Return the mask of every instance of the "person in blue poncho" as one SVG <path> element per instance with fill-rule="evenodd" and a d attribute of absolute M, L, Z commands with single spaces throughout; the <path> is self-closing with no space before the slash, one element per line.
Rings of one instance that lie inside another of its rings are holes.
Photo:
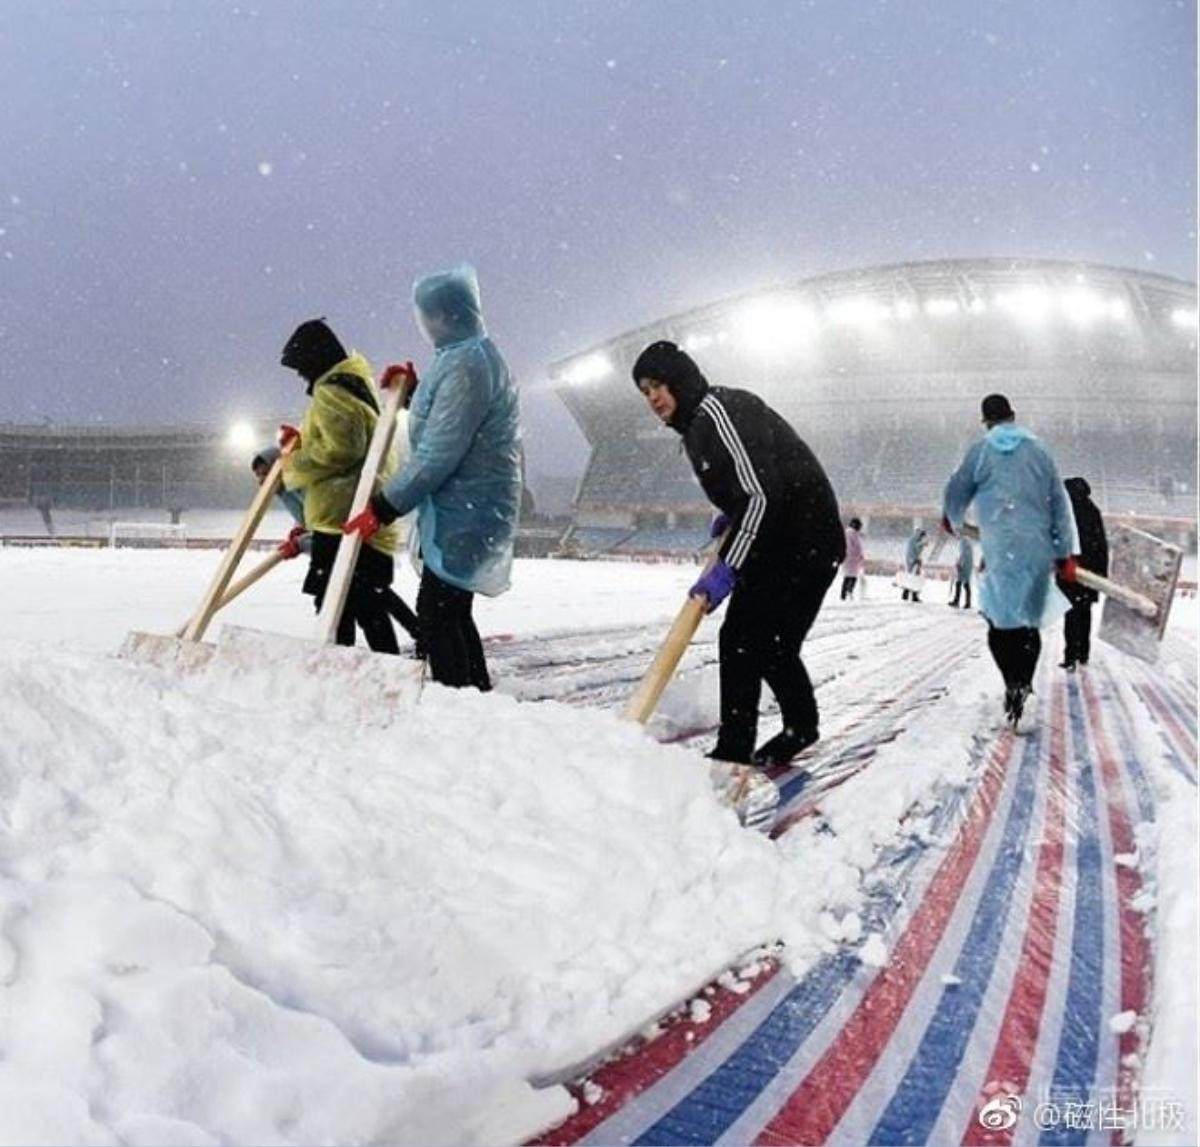
<path fill-rule="evenodd" d="M 971 581 L 974 564 L 974 550 L 970 539 L 964 536 L 959 539 L 959 548 L 955 566 L 955 575 L 953 583 L 953 597 L 949 604 L 952 608 L 958 608 L 963 594 L 965 591 L 965 601 L 961 607 L 970 610 L 972 589 Z"/>
<path fill-rule="evenodd" d="M 348 521 L 344 528 L 368 539 L 382 526 L 411 511 L 417 511 L 417 557 L 422 567 L 417 613 L 433 679 L 445 685 L 489 690 L 491 685 L 480 637 L 472 616 L 474 594 L 498 595 L 509 589 L 515 536 L 521 500 L 521 440 L 518 395 L 504 360 L 484 328 L 477 277 L 468 265 L 418 279 L 413 294 L 418 325 L 436 350 L 432 364 L 415 391 L 409 414 L 410 458 L 372 499 L 367 510 Z"/>
<path fill-rule="evenodd" d="M 987 434 L 971 447 L 946 486 L 943 502 L 943 527 L 951 532 L 960 531 L 968 506 L 975 504 L 983 556 L 979 594 L 981 610 L 988 622 L 988 645 L 1005 682 L 1005 713 L 1014 728 L 1020 722 L 1041 651 L 1039 628 L 1063 613 L 1067 604 L 1051 580 L 1056 565 L 1062 581 L 1073 582 L 1076 535 L 1070 504 L 1051 453 L 1037 437 L 1015 422 L 1015 414 L 1006 396 L 994 393 L 982 401 L 982 418 Z"/>
<path fill-rule="evenodd" d="M 923 563 L 924 551 L 927 544 L 927 532 L 924 527 L 917 526 L 907 541 L 905 551 L 905 570 L 909 574 L 919 578 L 923 569 Z M 920 603 L 920 589 L 903 589 L 902 600 Z"/>

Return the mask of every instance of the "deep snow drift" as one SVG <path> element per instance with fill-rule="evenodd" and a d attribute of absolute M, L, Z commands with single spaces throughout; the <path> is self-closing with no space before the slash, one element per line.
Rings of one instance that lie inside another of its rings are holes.
<path fill-rule="evenodd" d="M 698 752 L 659 744 L 607 712 L 413 685 L 408 701 L 388 706 L 363 688 L 338 690 L 291 667 L 230 665 L 180 677 L 109 655 L 128 628 L 168 630 L 188 613 L 217 557 L 208 553 L 0 551 L 0 691 L 4 714 L 0 756 L 0 1140 L 30 1142 L 317 1142 L 461 1143 L 515 1141 L 568 1112 L 573 1101 L 560 1087 L 536 1091 L 525 1081 L 561 1069 L 677 1001 L 756 945 L 781 938 L 797 971 L 835 944 L 858 940 L 862 875 L 903 817 L 919 832 L 923 805 L 940 787 L 966 784 L 965 746 L 995 702 L 990 667 L 975 659 L 954 677 L 955 704 L 902 734 L 866 773 L 828 798 L 822 825 L 804 821 L 776 843 L 743 830 L 715 798 Z M 484 632 L 544 632 L 623 621 L 664 626 L 689 578 L 679 567 L 523 562 L 516 592 L 478 610 Z M 231 620 L 299 634 L 311 629 L 294 562 L 231 610 Z M 1172 922 L 1184 920 L 1196 901 L 1179 888 L 1178 855 L 1171 859 Z M 703 675 L 675 692 L 677 712 L 712 692 Z M 1183 791 L 1176 794 L 1173 833 L 1196 829 Z M 829 626 L 845 624 L 854 607 L 831 607 Z M 1194 947 L 1181 945 L 1174 960 L 1195 965 Z"/>

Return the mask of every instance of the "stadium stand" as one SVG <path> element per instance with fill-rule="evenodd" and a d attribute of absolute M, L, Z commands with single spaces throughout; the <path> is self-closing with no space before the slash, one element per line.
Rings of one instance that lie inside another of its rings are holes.
<path fill-rule="evenodd" d="M 651 541 L 666 553 L 695 546 L 671 536 L 709 509 L 674 433 L 656 425 L 631 383 L 628 370 L 642 347 L 667 337 L 690 350 L 714 383 L 745 387 L 760 394 L 794 424 L 824 463 L 842 504 L 868 516 L 896 518 L 904 529 L 937 507 L 945 480 L 979 431 L 978 402 L 989 391 L 1009 394 L 1021 420 L 1052 446 L 1063 474 L 1086 475 L 1097 501 L 1109 515 L 1136 517 L 1195 548 L 1197 319 L 1195 285 L 1143 272 L 1061 260 L 965 259 L 908 264 L 832 274 L 719 302 L 642 326 L 552 365 L 551 381 L 588 439 L 591 455 L 574 504 L 575 536 L 592 527 L 627 527 L 631 536 L 611 547 L 632 553 Z M 662 514 L 662 523 L 643 523 L 650 512 Z"/>

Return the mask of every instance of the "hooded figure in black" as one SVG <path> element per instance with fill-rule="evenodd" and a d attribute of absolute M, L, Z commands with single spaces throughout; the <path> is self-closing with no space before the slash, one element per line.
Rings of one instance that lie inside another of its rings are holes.
<path fill-rule="evenodd" d="M 1107 577 L 1109 566 L 1108 544 L 1102 514 L 1090 498 L 1091 487 L 1082 476 L 1064 479 L 1064 485 L 1071 503 L 1080 544 L 1080 552 L 1076 557 L 1078 566 Z M 1065 652 L 1061 667 L 1071 672 L 1080 664 L 1088 664 L 1090 650 L 1091 608 L 1098 599 L 1097 592 L 1076 582 L 1065 582 L 1060 578 L 1057 582 L 1059 588 L 1071 602 L 1071 608 L 1064 618 Z"/>
<path fill-rule="evenodd" d="M 713 534 L 725 533 L 717 563 L 692 588 L 691 595 L 707 597 L 710 611 L 732 594 L 720 637 L 721 728 L 711 757 L 736 763 L 783 764 L 818 739 L 818 712 L 812 686 L 799 652 L 845 553 L 845 539 L 835 495 L 818 460 L 789 424 L 757 396 L 745 390 L 710 386 L 693 359 L 671 342 L 654 342 L 642 352 L 633 369 L 633 378 L 655 415 L 681 435 L 688 458 L 707 497 L 719 510 Z M 762 682 L 776 695 L 784 722 L 784 730 L 754 752 Z"/>

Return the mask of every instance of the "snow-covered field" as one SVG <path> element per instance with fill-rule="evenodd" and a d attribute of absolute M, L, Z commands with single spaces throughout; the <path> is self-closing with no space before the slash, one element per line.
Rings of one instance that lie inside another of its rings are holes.
<path fill-rule="evenodd" d="M 969 740 L 994 717 L 995 683 L 984 659 L 969 660 L 951 678 L 955 701 L 882 748 L 876 765 L 827 799 L 823 823 L 803 822 L 776 842 L 746 831 L 715 799 L 698 751 L 658 743 L 603 709 L 521 700 L 531 688 L 505 679 L 504 637 L 558 639 L 565 631 L 647 626 L 652 637 L 666 627 L 693 575 L 685 566 L 523 561 L 510 595 L 477 603 L 476 618 L 494 653 L 498 692 L 487 696 L 427 686 L 387 703 L 362 682 L 310 675 L 293 664 L 219 664 L 183 676 L 112 656 L 128 630 L 170 631 L 187 617 L 219 557 L 214 552 L 0 549 L 0 1143 L 480 1143 L 517 1141 L 567 1113 L 575 1103 L 561 1087 L 536 1090 L 526 1081 L 558 1072 L 683 997 L 758 944 L 781 940 L 797 974 L 835 945 L 861 941 L 862 877 L 903 816 L 920 827 L 923 805 L 938 788 L 965 784 Z M 1194 788 L 1162 779 L 1174 849 L 1159 848 L 1157 901 L 1173 927 L 1171 963 L 1158 974 L 1159 1010 L 1178 1038 L 1195 1027 L 1195 987 L 1178 988 L 1178 968 L 1195 970 Z M 228 610 L 228 622 L 298 637 L 311 633 L 312 619 L 298 561 L 282 567 Z M 832 659 L 870 657 L 872 631 L 860 619 L 895 592 L 872 580 L 866 604 L 828 604 L 812 659 L 837 684 Z M 667 708 L 679 720 L 712 703 L 712 674 L 699 672 L 674 691 Z M 1154 1080 L 1183 1088 L 1187 1055 L 1154 1046 L 1149 1061 Z M 1173 624 L 1194 638 L 1197 603 L 1190 601 Z M 411 601 L 416 581 L 405 567 L 395 588 Z"/>

